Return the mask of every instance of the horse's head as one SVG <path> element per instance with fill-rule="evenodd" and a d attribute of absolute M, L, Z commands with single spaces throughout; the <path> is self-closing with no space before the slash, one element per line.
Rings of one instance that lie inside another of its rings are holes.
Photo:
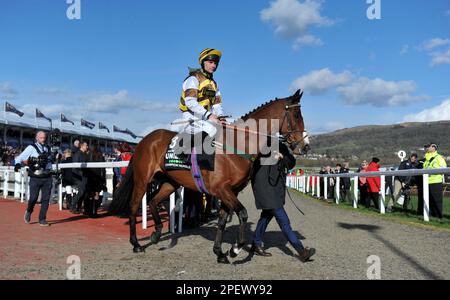
<path fill-rule="evenodd" d="M 301 99 L 304 93 L 299 89 L 294 95 L 284 100 L 284 105 L 282 114 L 283 116 L 281 120 L 280 131 L 279 133 L 289 146 L 293 152 L 297 155 L 306 154 L 310 149 L 308 132 L 305 129 L 304 123 L 301 111 Z"/>

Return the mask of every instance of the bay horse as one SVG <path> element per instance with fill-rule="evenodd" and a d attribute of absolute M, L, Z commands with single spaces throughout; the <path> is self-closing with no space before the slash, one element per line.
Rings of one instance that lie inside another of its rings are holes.
<path fill-rule="evenodd" d="M 158 182 L 159 187 L 147 195 L 149 210 L 155 222 L 155 230 L 151 236 L 151 243 L 156 244 L 160 239 L 163 226 L 158 211 L 158 204 L 181 186 L 193 190 L 198 190 L 190 170 L 165 170 L 164 163 L 165 154 L 170 143 L 178 133 L 163 129 L 159 129 L 152 132 L 142 139 L 136 148 L 125 175 L 113 198 L 108 212 L 114 215 L 129 214 L 130 242 L 133 247 L 133 252 L 142 252 L 146 249 L 139 244 L 136 234 L 136 217 L 143 197 L 149 189 L 148 188 Z M 239 232 L 237 242 L 232 248 L 231 257 L 236 256 L 245 245 L 244 236 L 248 217 L 246 209 L 237 198 L 239 192 L 243 190 L 248 183 L 250 179 L 252 165 L 258 154 L 244 155 L 224 152 L 223 154 L 215 153 L 214 171 L 200 170 L 205 186 L 210 195 L 217 197 L 222 203 L 219 213 L 218 225 L 213 250 L 219 263 L 229 263 L 228 254 L 222 251 L 222 241 L 228 215 L 235 212 L 239 219 Z M 303 94 L 300 90 L 291 96 L 283 99 L 275 99 L 260 106 L 241 118 L 245 121 L 252 119 L 256 121 L 267 120 L 266 131 L 269 136 L 277 135 L 285 141 L 294 154 L 303 154 L 310 149 L 301 111 L 300 101 Z M 246 142 L 250 140 L 251 132 L 247 131 L 245 135 Z M 275 129 L 273 124 L 276 120 L 278 125 Z M 249 144 L 244 148 L 248 150 Z"/>

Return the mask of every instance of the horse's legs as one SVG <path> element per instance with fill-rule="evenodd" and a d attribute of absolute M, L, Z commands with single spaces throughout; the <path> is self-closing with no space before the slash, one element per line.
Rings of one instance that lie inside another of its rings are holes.
<path fill-rule="evenodd" d="M 176 189 L 176 187 L 170 183 L 166 182 L 161 185 L 161 186 L 157 194 L 149 201 L 150 205 L 149 209 L 152 215 L 153 219 L 155 223 L 155 230 L 151 236 L 151 241 L 153 244 L 157 244 L 161 238 L 163 225 L 159 213 L 158 208 L 158 204 L 172 194 Z"/>
<path fill-rule="evenodd" d="M 228 187 L 223 187 L 220 190 L 220 197 L 226 206 L 227 206 L 233 211 L 237 213 L 239 219 L 240 227 L 237 242 L 231 249 L 230 253 L 231 257 L 236 257 L 245 245 L 245 231 L 247 227 L 247 220 L 248 218 L 247 211 L 243 205 L 239 201 L 236 194 Z"/>
<path fill-rule="evenodd" d="M 240 252 L 245 245 L 245 233 L 247 226 L 248 215 L 246 209 L 243 205 L 242 207 L 237 213 L 239 220 L 240 224 L 239 231 L 238 240 L 237 244 L 233 245 L 230 251 L 230 256 L 232 257 L 236 257 Z"/>
<path fill-rule="evenodd" d="M 214 243 L 213 252 L 217 255 L 217 259 L 218 263 L 223 263 L 228 264 L 229 262 L 228 258 L 226 253 L 223 253 L 222 248 L 223 236 L 226 225 L 227 219 L 229 213 L 229 209 L 225 206 L 222 204 L 220 209 L 218 222 L 218 226 L 216 234 L 215 242 Z"/>
<path fill-rule="evenodd" d="M 130 207 L 129 223 L 130 229 L 130 242 L 133 246 L 133 252 L 137 253 L 140 252 L 144 252 L 145 248 L 140 245 L 137 238 L 136 231 L 136 216 L 138 212 L 143 197 L 146 191 L 146 185 L 139 184 L 141 185 L 136 184 L 134 187 Z"/>

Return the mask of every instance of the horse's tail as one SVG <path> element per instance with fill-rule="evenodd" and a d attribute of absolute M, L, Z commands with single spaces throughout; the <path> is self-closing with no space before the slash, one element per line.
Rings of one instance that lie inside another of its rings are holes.
<path fill-rule="evenodd" d="M 113 199 L 110 205 L 108 210 L 110 214 L 115 215 L 128 215 L 130 212 L 130 204 L 132 196 L 134 185 L 134 177 L 133 158 L 130 159 L 126 172 L 113 196 Z"/>

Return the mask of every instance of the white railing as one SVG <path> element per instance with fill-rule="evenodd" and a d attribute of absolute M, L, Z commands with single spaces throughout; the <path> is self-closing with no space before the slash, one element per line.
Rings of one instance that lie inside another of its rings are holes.
<path fill-rule="evenodd" d="M 423 176 L 423 211 L 424 221 L 429 222 L 429 175 L 440 174 L 450 174 L 450 168 L 441 168 L 439 169 L 416 169 L 392 171 L 372 172 L 349 173 L 329 174 L 307 174 L 300 176 L 294 176 L 288 175 L 286 185 L 303 193 L 307 194 L 311 192 L 311 196 L 321 197 L 320 184 L 320 178 L 323 178 L 324 182 L 324 199 L 327 199 L 328 179 L 331 178 L 336 178 L 335 190 L 336 188 L 335 199 L 336 204 L 339 204 L 340 199 L 340 178 L 350 178 L 351 181 L 354 188 L 353 207 L 357 209 L 358 197 L 358 185 L 359 177 L 380 177 L 381 182 L 379 203 L 380 213 L 385 215 L 385 199 L 386 195 L 385 184 L 385 176 Z"/>
<path fill-rule="evenodd" d="M 20 198 L 22 202 L 29 200 L 29 178 L 27 168 L 23 168 L 18 172 L 14 172 L 14 167 L 0 167 L 0 189 L 3 193 L 3 197 L 8 197 L 9 193 L 13 193 L 13 197 L 18 199 Z M 112 200 L 113 190 L 113 175 L 114 177 L 113 168 L 120 167 L 127 167 L 129 162 L 127 161 L 122 161 L 118 162 L 83 163 L 62 163 L 58 165 L 58 169 L 77 168 L 104 168 L 106 172 L 106 182 L 107 192 L 104 192 L 103 197 L 108 200 Z M 170 197 L 169 213 L 170 221 L 170 231 L 175 234 L 175 223 L 176 201 L 175 193 L 172 193 Z M 59 210 L 62 210 L 63 205 L 62 188 L 62 182 L 57 186 L 55 186 L 56 181 L 54 179 L 51 197 L 52 199 L 56 194 L 58 198 Z M 180 198 L 178 209 L 179 213 L 178 228 L 178 232 L 182 232 L 182 227 L 184 188 L 180 188 L 179 192 Z M 147 198 L 145 193 L 142 200 L 142 225 L 143 229 L 148 229 L 147 214 Z M 56 169 L 56 165 L 53 165 L 53 169 Z"/>

